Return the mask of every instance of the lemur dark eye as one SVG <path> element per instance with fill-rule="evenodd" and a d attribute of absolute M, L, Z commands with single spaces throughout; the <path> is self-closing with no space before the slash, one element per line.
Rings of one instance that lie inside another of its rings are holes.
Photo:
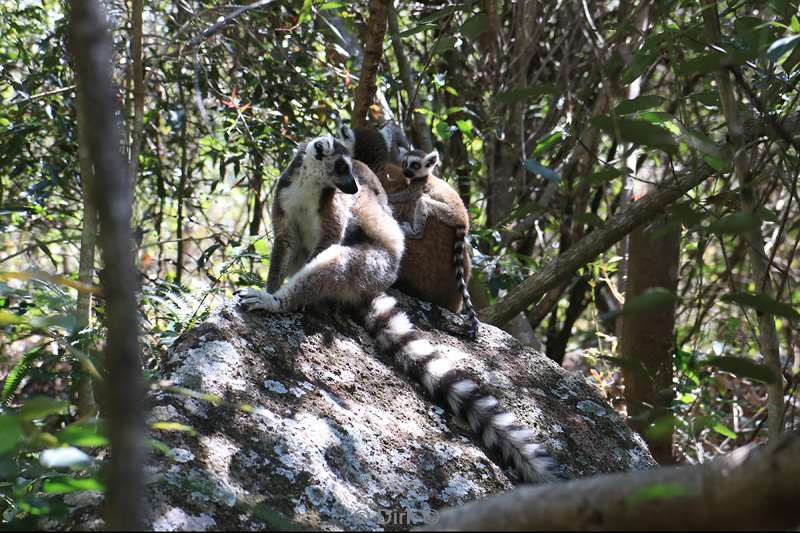
<path fill-rule="evenodd" d="M 414 170 L 419 170 L 421 167 L 420 163 L 415 161 L 416 162 L 411 163 L 410 168 Z"/>
<path fill-rule="evenodd" d="M 319 160 L 323 159 L 324 145 L 322 141 L 318 141 L 314 143 L 314 147 L 316 154 L 316 158 Z"/>

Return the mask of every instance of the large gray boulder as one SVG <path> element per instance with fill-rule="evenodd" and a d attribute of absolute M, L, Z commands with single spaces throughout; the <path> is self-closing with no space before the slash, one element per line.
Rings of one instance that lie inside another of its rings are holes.
<path fill-rule="evenodd" d="M 170 423 L 152 435 L 170 448 L 170 454 L 152 453 L 148 466 L 148 521 L 155 530 L 279 529 L 305 527 L 320 529 L 402 529 L 437 520 L 437 510 L 514 488 L 514 475 L 498 466 L 496 457 L 480 447 L 463 425 L 429 401 L 418 387 L 376 352 L 368 334 L 358 325 L 342 315 L 300 314 L 272 315 L 245 312 L 232 300 L 175 342 L 159 372 L 163 388 L 149 394 L 150 422 Z M 565 479 L 655 466 L 642 438 L 631 432 L 592 386 L 493 326 L 482 326 L 476 343 L 441 331 L 459 327 L 462 320 L 441 309 L 398 296 L 414 322 L 460 366 L 473 372 L 520 420 L 535 430 L 558 463 Z M 185 425 L 194 431 L 175 431 Z"/>

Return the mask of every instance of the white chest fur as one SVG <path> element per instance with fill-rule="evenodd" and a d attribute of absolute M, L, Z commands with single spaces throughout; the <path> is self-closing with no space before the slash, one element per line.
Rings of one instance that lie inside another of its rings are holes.
<path fill-rule="evenodd" d="M 321 222 L 319 213 L 320 189 L 318 185 L 309 183 L 298 179 L 280 192 L 280 201 L 286 215 L 289 229 L 291 236 L 290 242 L 299 244 L 303 253 L 307 254 L 315 249 L 320 239 L 321 231 Z"/>

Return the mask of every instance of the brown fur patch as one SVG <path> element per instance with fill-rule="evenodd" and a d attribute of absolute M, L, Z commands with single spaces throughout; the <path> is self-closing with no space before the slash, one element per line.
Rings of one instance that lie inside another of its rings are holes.
<path fill-rule="evenodd" d="M 435 200 L 447 203 L 452 206 L 457 215 L 456 220 L 443 222 L 429 215 L 422 239 L 406 239 L 405 250 L 396 287 L 405 293 L 456 312 L 460 311 L 462 304 L 462 295 L 457 286 L 456 273 L 453 264 L 453 251 L 457 236 L 456 226 L 462 226 L 467 233 L 469 226 L 469 215 L 456 191 L 448 184 L 439 178 L 431 175 L 426 182 L 410 185 L 409 180 L 403 176 L 401 167 L 386 163 L 375 172 L 388 193 L 404 191 L 408 189 L 418 192 L 408 200 L 392 203 L 395 218 L 402 222 L 412 222 L 418 200 L 423 195 L 428 195 Z M 469 258 L 465 250 L 463 256 L 465 282 L 469 279 L 470 271 Z"/>

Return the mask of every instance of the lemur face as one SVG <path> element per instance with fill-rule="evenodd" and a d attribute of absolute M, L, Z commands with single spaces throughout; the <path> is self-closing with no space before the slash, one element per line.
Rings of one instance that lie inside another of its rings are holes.
<path fill-rule="evenodd" d="M 438 152 L 435 150 L 427 154 L 423 151 L 419 150 L 412 150 L 403 153 L 402 158 L 403 175 L 412 181 L 427 179 L 435 168 L 439 161 Z"/>
<path fill-rule="evenodd" d="M 358 186 L 352 172 L 352 165 L 349 152 L 345 146 L 329 135 L 310 140 L 306 150 L 307 158 L 309 154 L 322 165 L 320 178 L 323 183 L 336 187 L 345 194 L 355 194 L 358 190 Z"/>

